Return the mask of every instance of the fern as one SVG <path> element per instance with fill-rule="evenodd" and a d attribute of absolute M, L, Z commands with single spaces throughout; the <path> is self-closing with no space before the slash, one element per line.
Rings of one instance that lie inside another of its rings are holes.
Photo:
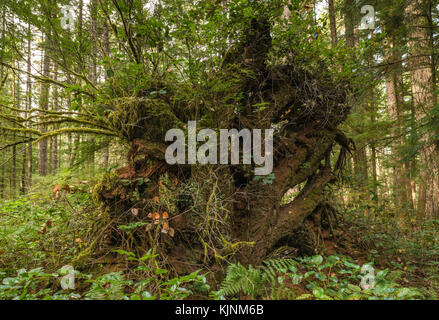
<path fill-rule="evenodd" d="M 285 274 L 289 271 L 292 271 L 292 268 L 296 268 L 294 267 L 299 263 L 293 259 L 271 259 L 273 260 L 268 260 L 263 262 L 264 266 L 260 267 L 265 275 L 273 282 L 275 282 L 277 277 L 277 273 Z"/>
<path fill-rule="evenodd" d="M 227 272 L 226 277 L 223 282 L 219 291 L 218 290 L 218 294 L 222 296 L 229 296 L 234 295 L 242 291 L 245 294 L 254 296 L 262 293 L 266 279 L 261 271 L 261 270 L 255 268 L 250 265 L 248 269 L 239 263 L 237 264 L 232 264 L 227 268 Z"/>
<path fill-rule="evenodd" d="M 239 263 L 237 264 L 232 264 L 227 268 L 226 277 L 222 283 L 220 288 L 217 294 L 221 296 L 233 296 L 240 292 L 254 297 L 263 294 L 266 288 L 267 282 L 272 284 L 271 296 L 275 295 L 279 295 L 279 291 L 275 290 L 275 288 L 278 282 L 277 275 L 278 273 L 285 274 L 297 265 L 299 263 L 292 259 L 274 259 L 270 260 L 264 261 L 262 266 L 255 268 L 250 265 L 247 269 Z"/>

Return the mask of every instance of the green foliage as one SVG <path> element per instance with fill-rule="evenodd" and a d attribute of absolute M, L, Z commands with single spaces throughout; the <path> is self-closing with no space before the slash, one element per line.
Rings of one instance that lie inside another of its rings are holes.
<path fill-rule="evenodd" d="M 166 279 L 164 278 L 168 270 L 157 267 L 156 255 L 150 251 L 139 259 L 134 253 L 116 249 L 117 253 L 127 256 L 129 261 L 133 261 L 139 264 L 133 271 L 139 275 L 138 281 L 128 280 L 122 271 L 107 273 L 94 277 L 90 274 L 82 274 L 75 271 L 75 283 L 79 284 L 79 288 L 87 286 L 87 289 L 77 292 L 70 290 L 59 290 L 61 276 L 65 275 L 60 272 L 50 273 L 43 272 L 43 268 L 38 268 L 27 271 L 21 268 L 15 277 L 4 277 L 5 273 L 0 273 L 1 284 L 0 289 L 0 299 L 28 300 L 39 299 L 51 300 L 66 299 L 107 300 L 150 300 L 154 299 L 167 300 L 182 300 L 192 295 L 195 290 L 199 292 L 206 292 L 210 289 L 205 276 L 196 271 L 188 275 Z"/>
<path fill-rule="evenodd" d="M 262 294 L 264 289 L 264 285 L 267 280 L 265 274 L 261 272 L 261 270 L 255 268 L 250 265 L 247 269 L 239 263 L 237 264 L 232 264 L 227 268 L 227 272 L 225 280 L 222 283 L 220 290 L 216 294 L 216 296 L 221 297 L 228 296 L 232 296 L 242 291 L 244 294 L 253 296 Z"/>
<path fill-rule="evenodd" d="M 363 216 L 356 210 L 350 210 L 345 216 L 344 221 L 345 227 L 349 226 L 350 233 L 361 234 L 362 241 L 365 243 L 374 243 L 374 249 L 369 251 L 369 259 L 374 262 L 384 264 L 401 273 L 401 277 L 405 283 L 413 283 L 425 296 L 432 297 L 437 297 L 437 293 L 439 289 L 439 278 L 437 274 L 437 267 L 439 264 L 439 221 L 435 219 L 426 221 L 422 223 L 413 223 L 414 220 L 401 214 L 396 221 L 393 215 L 379 211 L 372 217 L 367 218 Z"/>
<path fill-rule="evenodd" d="M 387 269 L 378 271 L 374 277 L 374 283 L 368 284 L 362 288 L 360 284 L 365 273 L 362 267 L 346 257 L 334 255 L 325 258 L 319 255 L 302 258 L 264 261 L 264 266 L 257 268 L 250 266 L 246 268 L 239 264 L 233 264 L 228 267 L 226 277 L 218 291 L 214 293 L 217 298 L 234 296 L 239 293 L 255 297 L 265 297 L 271 299 L 343 299 L 408 299 L 424 297 L 420 291 L 414 288 L 402 287 L 396 282 L 397 273 L 391 272 Z"/>
<path fill-rule="evenodd" d="M 42 194 L 35 194 L 13 200 L 7 200 L 0 202 L 0 268 L 9 273 L 19 268 L 30 268 L 42 265 L 56 267 L 66 264 L 78 251 L 80 244 L 74 240 L 82 237 L 81 231 L 87 231 L 90 226 L 89 212 L 84 210 L 90 203 L 90 197 L 79 192 L 57 200 Z"/>

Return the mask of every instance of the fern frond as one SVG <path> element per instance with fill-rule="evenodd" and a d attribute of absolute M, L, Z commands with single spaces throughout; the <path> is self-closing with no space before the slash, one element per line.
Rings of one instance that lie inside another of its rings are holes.
<path fill-rule="evenodd" d="M 230 265 L 227 269 L 226 276 L 218 292 L 219 295 L 226 296 L 233 296 L 240 292 L 254 297 L 263 294 L 266 288 L 266 284 L 270 282 L 273 288 L 277 285 L 277 274 L 284 274 L 291 270 L 292 267 L 296 266 L 298 262 L 292 259 L 271 259 L 263 262 L 263 265 L 257 268 L 250 265 L 247 269 L 239 263 Z"/>

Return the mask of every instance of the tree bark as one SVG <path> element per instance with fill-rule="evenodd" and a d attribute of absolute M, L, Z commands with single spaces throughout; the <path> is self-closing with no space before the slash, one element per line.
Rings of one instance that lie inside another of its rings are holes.
<path fill-rule="evenodd" d="M 333 47 L 335 47 L 337 43 L 337 29 L 335 11 L 334 4 L 334 0 L 328 0 L 328 6 L 329 18 L 331 37 L 331 42 Z"/>
<path fill-rule="evenodd" d="M 32 109 L 32 87 L 31 68 L 32 52 L 31 48 L 32 38 L 31 25 L 29 22 L 27 33 L 28 38 L 27 45 L 27 69 L 26 92 L 26 109 L 28 110 Z M 27 180 L 27 185 L 29 190 L 32 185 L 33 161 L 33 146 L 32 142 L 29 142 L 27 148 L 27 154 L 28 152 L 27 161 L 27 174 L 28 172 Z"/>
<path fill-rule="evenodd" d="M 409 3 L 406 10 L 407 22 L 408 30 L 409 64 L 411 76 L 411 85 L 413 102 L 416 113 L 416 119 L 419 123 L 423 119 L 433 107 L 435 99 L 432 66 L 431 60 L 432 49 L 430 45 L 428 26 L 429 7 L 428 5 L 429 1 L 423 0 L 417 0 Z M 435 217 L 438 213 L 439 209 L 439 187 L 438 183 L 439 157 L 439 153 L 435 144 L 431 142 L 431 133 L 426 133 L 420 140 L 427 145 L 422 148 L 420 157 L 423 167 L 420 172 L 420 176 L 421 180 L 419 188 L 419 194 L 417 210 L 419 219 L 423 219 Z"/>
<path fill-rule="evenodd" d="M 50 165 L 52 175 L 55 174 L 58 168 L 58 137 L 54 135 L 51 139 L 51 167 Z M 56 85 L 53 89 L 52 106 L 52 110 L 54 111 L 58 111 L 59 109 L 59 104 L 58 89 Z M 55 82 L 58 78 L 58 73 L 57 66 L 58 65 L 54 64 L 54 72 L 53 76 Z"/>
<path fill-rule="evenodd" d="M 386 50 L 386 61 L 391 67 L 386 79 L 386 87 L 387 107 L 390 119 L 393 123 L 391 134 L 395 137 L 392 142 L 392 154 L 394 159 L 393 168 L 393 185 L 394 203 L 400 209 L 407 205 L 414 210 L 411 194 L 411 187 L 408 169 L 408 163 L 402 161 L 399 150 L 401 145 L 406 142 L 401 129 L 404 125 L 403 120 L 403 112 L 402 108 L 403 100 L 403 85 L 402 74 L 401 55 L 397 53 L 395 46 L 395 38 L 389 39 L 389 46 Z"/>
<path fill-rule="evenodd" d="M 45 139 L 39 142 L 38 170 L 40 176 L 46 176 L 48 172 L 47 168 L 48 162 L 48 141 Z M 39 107 L 44 110 L 48 110 L 49 102 L 49 84 L 44 81 L 40 83 L 40 94 Z M 42 75 L 48 79 L 50 71 L 49 69 L 50 65 L 49 56 L 46 48 L 44 51 L 42 65 Z M 41 132 L 47 132 L 47 125 L 42 125 L 40 129 Z M 45 39 L 48 41 L 48 37 L 46 35 Z"/>

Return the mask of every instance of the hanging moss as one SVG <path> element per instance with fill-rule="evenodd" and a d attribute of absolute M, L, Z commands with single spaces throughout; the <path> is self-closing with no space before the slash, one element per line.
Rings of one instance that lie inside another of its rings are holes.
<path fill-rule="evenodd" d="M 117 109 L 110 114 L 108 120 L 111 128 L 122 136 L 128 141 L 132 141 L 136 139 L 144 139 L 147 141 L 162 141 L 163 137 L 167 130 L 174 127 L 180 127 L 182 124 L 178 118 L 172 113 L 170 105 L 161 99 L 152 99 L 140 97 L 124 97 L 126 98 L 115 99 L 113 103 Z"/>
<path fill-rule="evenodd" d="M 115 172 L 109 173 L 103 176 L 102 180 L 97 184 L 95 186 L 92 193 L 93 199 L 98 205 L 105 203 L 110 199 L 115 197 L 122 192 L 123 187 L 120 180 L 119 176 Z"/>

